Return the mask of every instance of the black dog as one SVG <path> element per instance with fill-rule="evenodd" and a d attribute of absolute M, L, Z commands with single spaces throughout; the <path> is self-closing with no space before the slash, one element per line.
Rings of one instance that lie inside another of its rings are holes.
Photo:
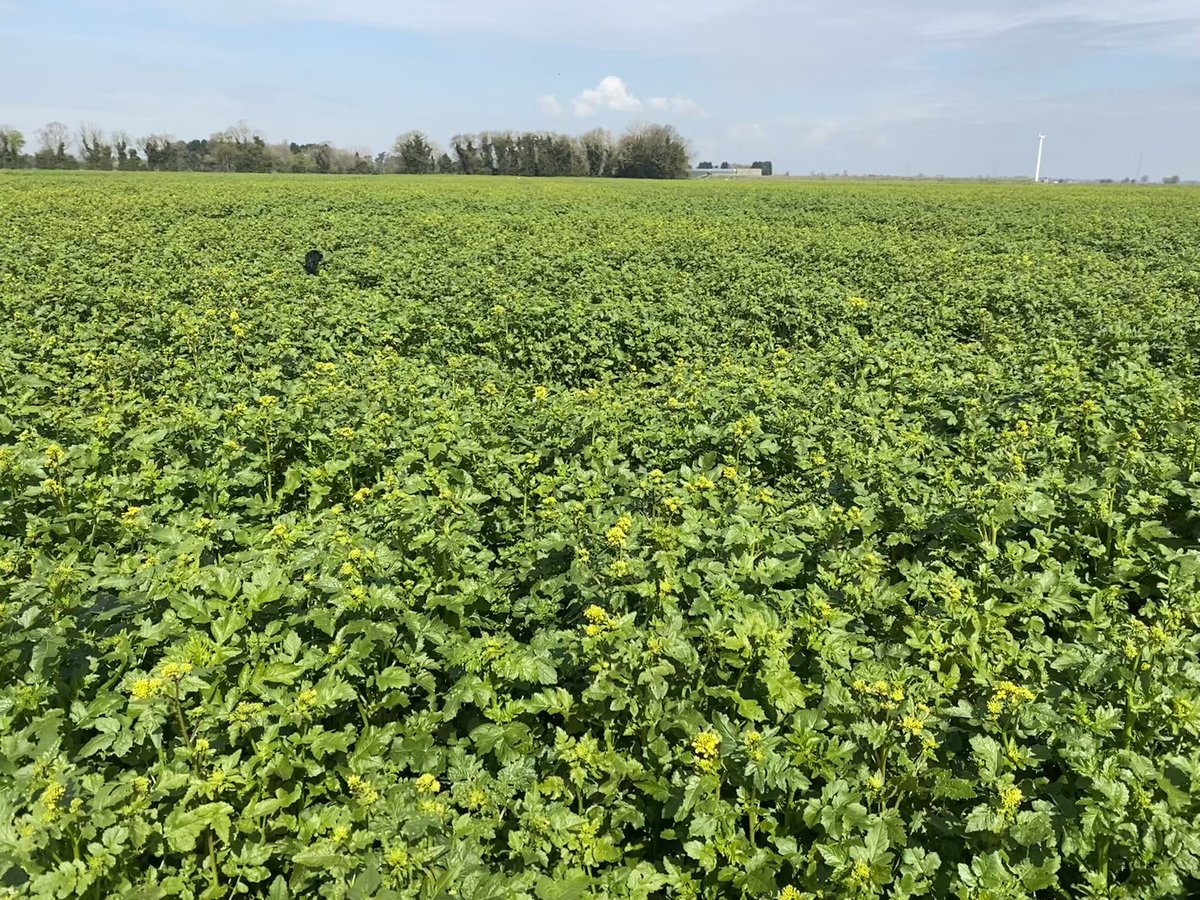
<path fill-rule="evenodd" d="M 305 257 L 304 268 L 307 274 L 315 276 L 318 275 L 319 267 L 323 259 L 323 255 L 320 251 L 313 249 L 308 252 Z"/>

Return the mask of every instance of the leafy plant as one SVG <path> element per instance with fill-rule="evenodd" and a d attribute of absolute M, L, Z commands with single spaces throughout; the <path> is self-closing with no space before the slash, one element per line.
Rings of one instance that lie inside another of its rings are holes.
<path fill-rule="evenodd" d="M 0 177 L 0 682 L 0 889 L 15 897 L 672 897 L 1180 897 L 1200 891 L 1200 724 L 1197 377 L 1200 216 L 1191 194 L 953 185 L 552 183 L 147 177 L 41 174 Z M 327 254 L 317 279 L 299 265 L 312 246 Z"/>

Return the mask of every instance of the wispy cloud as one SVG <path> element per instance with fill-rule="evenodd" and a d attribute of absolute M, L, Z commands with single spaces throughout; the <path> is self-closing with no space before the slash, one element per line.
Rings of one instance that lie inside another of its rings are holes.
<path fill-rule="evenodd" d="M 769 130 L 760 123 L 753 123 L 737 123 L 730 126 L 727 130 L 729 139 L 736 142 L 751 143 L 769 140 Z"/>
<path fill-rule="evenodd" d="M 650 97 L 645 104 L 652 110 L 669 112 L 678 115 L 701 115 L 705 112 L 700 105 L 691 99 L 679 97 Z"/>
<path fill-rule="evenodd" d="M 809 127 L 805 133 L 805 139 L 809 144 L 816 145 L 826 144 L 843 133 L 846 129 L 845 123 L 837 119 L 826 119 Z"/>
<path fill-rule="evenodd" d="M 1194 31 L 1200 28 L 1200 5 L 1191 0 L 1141 0 L 1137 4 L 1121 0 L 1054 0 L 1033 5 L 992 0 L 969 6 L 959 6 L 925 22 L 921 30 L 929 36 L 961 40 L 987 38 L 1002 34 L 1038 27 L 1071 25 L 1092 27 L 1099 34 L 1120 30 L 1128 44 L 1138 44 L 1158 37 L 1146 31 L 1159 25 Z"/>
<path fill-rule="evenodd" d="M 549 116 L 558 116 L 562 114 L 564 108 L 555 95 L 541 95 L 537 101 L 537 105 L 540 111 Z"/>
<path fill-rule="evenodd" d="M 171 7 L 207 20 L 329 21 L 425 32 L 495 34 L 554 43 L 566 42 L 611 48 L 616 45 L 663 49 L 663 37 L 670 37 L 670 51 L 676 54 L 723 48 L 727 54 L 745 58 L 768 54 L 770 49 L 836 47 L 839 54 L 858 45 L 883 46 L 894 57 L 942 43 L 984 38 L 1028 28 L 1054 28 L 1066 24 L 1083 28 L 1090 38 L 1116 40 L 1127 46 L 1166 47 L 1191 56 L 1200 56 L 1200 40 L 1189 42 L 1185 38 L 1200 37 L 1200 3 L 1189 0 L 981 0 L 847 0 L 833 7 L 807 0 L 690 0 L 684 15 L 675 0 L 608 0 L 603 4 L 564 4 L 557 0 L 524 0 L 516 4 L 498 4 L 491 0 L 458 0 L 454 3 L 397 3 L 392 0 L 153 0 L 122 0 L 123 7 Z"/>

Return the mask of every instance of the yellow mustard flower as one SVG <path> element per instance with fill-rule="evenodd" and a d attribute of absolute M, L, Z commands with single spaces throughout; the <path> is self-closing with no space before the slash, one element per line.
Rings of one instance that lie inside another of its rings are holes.
<path fill-rule="evenodd" d="M 60 804 L 62 799 L 66 795 L 66 790 L 65 786 L 58 782 L 54 781 L 47 785 L 41 796 L 41 800 L 43 804 L 48 810 L 57 808 Z"/>
<path fill-rule="evenodd" d="M 1022 790 L 1018 786 L 1012 785 L 1001 789 L 999 793 L 1000 805 L 1001 810 L 1005 815 L 1010 815 L 1016 811 L 1024 800 L 1024 795 Z"/>
<path fill-rule="evenodd" d="M 618 527 L 614 526 L 606 532 L 606 541 L 610 546 L 619 547 L 625 546 L 627 539 L 627 533 Z"/>
<path fill-rule="evenodd" d="M 370 806 L 378 801 L 379 795 L 375 788 L 369 782 L 357 775 L 349 775 L 346 780 L 347 787 L 352 796 L 357 800 L 365 805 Z"/>
<path fill-rule="evenodd" d="M 393 847 L 387 852 L 386 859 L 387 864 L 397 873 L 404 871 L 409 865 L 411 861 L 411 856 L 407 848 L 399 845 Z"/>
<path fill-rule="evenodd" d="M 1009 681 L 1005 681 L 997 685 L 992 697 L 988 702 L 988 709 L 993 719 L 1006 711 L 1014 711 L 1022 705 L 1033 701 L 1037 697 L 1032 690 Z"/>
<path fill-rule="evenodd" d="M 695 755 L 700 758 L 710 760 L 715 758 L 719 752 L 720 740 L 719 736 L 712 732 L 708 731 L 704 731 L 697 734 L 692 742 L 692 749 Z"/>
<path fill-rule="evenodd" d="M 131 690 L 131 694 L 135 700 L 148 700 L 154 698 L 160 693 L 163 683 L 160 678 L 150 677 L 143 677 L 134 681 Z"/>
<path fill-rule="evenodd" d="M 470 791 L 464 804 L 469 811 L 476 811 L 484 807 L 487 802 L 487 796 L 485 792 L 479 788 L 475 788 Z"/>
<path fill-rule="evenodd" d="M 169 681 L 173 681 L 178 682 L 191 672 L 192 668 L 191 664 L 187 663 L 178 663 L 172 662 L 163 666 L 160 673 L 162 679 Z"/>
<path fill-rule="evenodd" d="M 871 867 L 865 860 L 860 860 L 855 863 L 851 873 L 851 879 L 855 884 L 864 885 L 870 881 L 871 877 Z"/>

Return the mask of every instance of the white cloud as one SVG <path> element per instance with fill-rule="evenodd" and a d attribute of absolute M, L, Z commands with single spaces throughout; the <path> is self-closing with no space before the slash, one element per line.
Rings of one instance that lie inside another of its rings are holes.
<path fill-rule="evenodd" d="M 677 97 L 651 97 L 646 102 L 648 107 L 654 110 L 670 112 L 677 115 L 703 115 L 704 111 L 698 103 L 687 98 Z"/>
<path fill-rule="evenodd" d="M 623 79 L 615 75 L 603 77 L 596 87 L 583 90 L 573 101 L 572 107 L 578 117 L 585 118 L 604 110 L 625 113 L 639 113 L 645 109 L 682 115 L 699 115 L 704 113 L 699 105 L 690 99 L 681 97 L 652 97 L 644 101 L 633 95 Z"/>
<path fill-rule="evenodd" d="M 603 78 L 596 87 L 583 90 L 575 100 L 573 106 L 576 116 L 587 117 L 599 110 L 611 110 L 620 112 L 635 113 L 642 109 L 643 103 L 631 94 L 622 78 L 614 75 L 610 75 Z"/>
<path fill-rule="evenodd" d="M 563 108 L 561 104 L 555 95 L 543 95 L 538 98 L 537 103 L 539 109 L 545 114 L 551 116 L 557 116 L 561 115 Z"/>

